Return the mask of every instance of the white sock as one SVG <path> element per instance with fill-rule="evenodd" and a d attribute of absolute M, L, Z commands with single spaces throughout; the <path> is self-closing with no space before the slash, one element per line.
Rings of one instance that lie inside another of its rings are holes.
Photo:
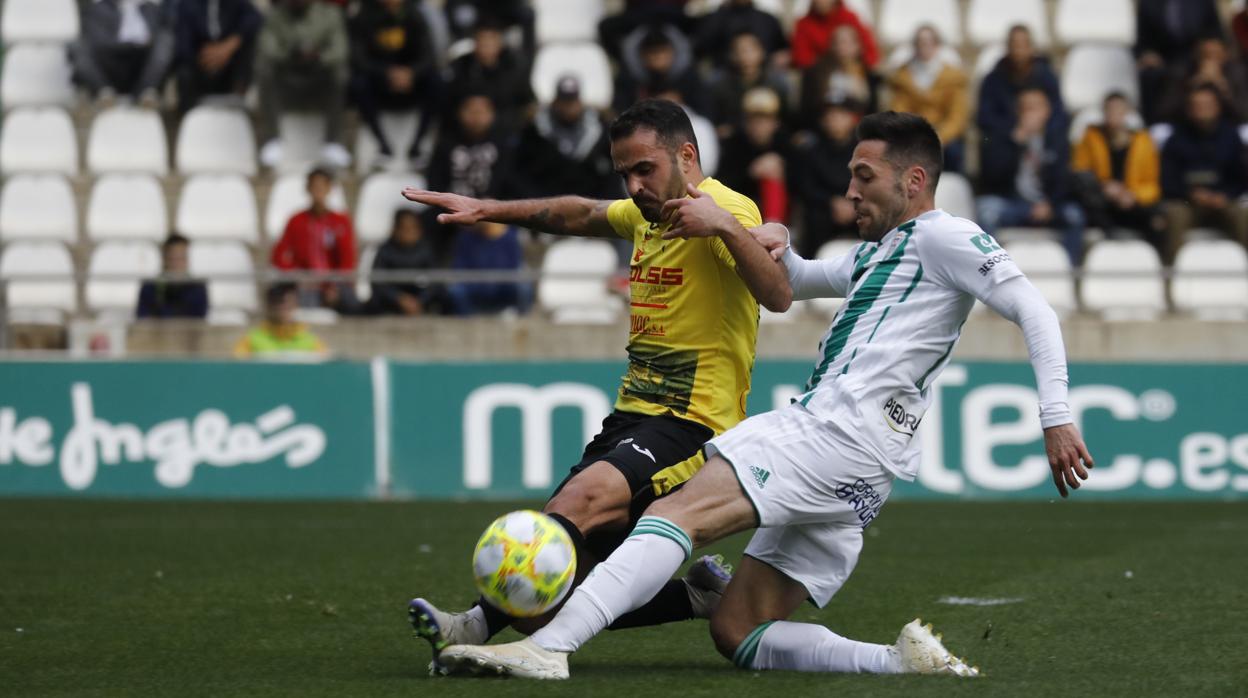
<path fill-rule="evenodd" d="M 854 641 L 838 635 L 822 625 L 781 621 L 758 626 L 746 639 L 737 650 L 733 660 L 739 667 L 753 669 L 777 669 L 816 672 L 835 672 L 888 674 L 901 673 L 901 668 L 892 646 Z"/>
<path fill-rule="evenodd" d="M 465 617 L 463 628 L 466 636 L 461 639 L 461 644 L 484 644 L 489 640 L 488 625 L 484 612 L 481 607 L 477 605 L 464 612 Z"/>
<path fill-rule="evenodd" d="M 655 596 L 691 554 L 692 548 L 688 535 L 676 525 L 660 517 L 646 516 L 641 518 L 631 534 L 605 561 L 598 564 L 550 623 L 530 636 L 531 640 L 545 649 L 562 652 L 573 652 L 623 614 L 639 607 Z"/>

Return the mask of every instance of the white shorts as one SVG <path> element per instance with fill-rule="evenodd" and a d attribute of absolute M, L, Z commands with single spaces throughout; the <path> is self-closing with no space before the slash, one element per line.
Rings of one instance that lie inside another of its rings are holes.
<path fill-rule="evenodd" d="M 705 444 L 707 458 L 718 454 L 733 466 L 742 488 L 757 512 L 760 524 L 745 553 L 773 567 L 805 586 L 812 601 L 819 607 L 826 605 L 852 573 L 862 546 L 862 531 L 878 514 L 892 489 L 893 475 L 868 453 L 854 444 L 850 435 L 834 424 L 822 421 L 798 404 L 751 417 Z"/>

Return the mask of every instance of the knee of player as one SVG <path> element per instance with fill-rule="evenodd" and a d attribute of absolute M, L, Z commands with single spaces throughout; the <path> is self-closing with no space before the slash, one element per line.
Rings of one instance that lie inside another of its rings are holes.
<path fill-rule="evenodd" d="M 728 613 L 721 613 L 717 611 L 710 619 L 709 628 L 712 639 L 718 652 L 726 658 L 732 660 L 738 648 L 752 630 L 743 623 L 740 618 L 732 618 Z"/>

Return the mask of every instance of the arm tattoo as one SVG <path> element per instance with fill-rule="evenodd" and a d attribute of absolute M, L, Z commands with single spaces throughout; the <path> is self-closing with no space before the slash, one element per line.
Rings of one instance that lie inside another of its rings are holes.
<path fill-rule="evenodd" d="M 562 233 L 566 232 L 567 225 L 566 216 L 558 213 L 552 213 L 550 208 L 547 207 L 534 214 L 526 218 L 523 222 L 525 226 L 532 229 L 557 233 Z"/>

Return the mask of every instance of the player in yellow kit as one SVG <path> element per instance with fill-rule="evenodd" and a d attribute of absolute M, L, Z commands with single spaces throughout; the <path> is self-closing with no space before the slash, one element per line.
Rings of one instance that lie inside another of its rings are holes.
<path fill-rule="evenodd" d="M 631 198 L 617 201 L 597 201 L 573 196 L 515 201 L 479 200 L 453 194 L 406 189 L 405 198 L 444 209 L 438 222 L 465 225 L 487 220 L 558 234 L 631 240 L 629 361 L 613 412 L 543 510 L 567 529 L 577 546 L 579 578 L 620 543 L 647 504 L 688 480 L 702 463 L 701 445 L 743 419 L 755 351 L 759 303 L 774 311 L 785 311 L 790 303 L 784 270 L 746 230 L 762 223 L 755 203 L 702 173 L 696 140 L 688 118 L 680 105 L 664 100 L 644 100 L 626 110 L 611 124 L 611 156 Z M 682 579 L 672 580 L 654 601 L 612 627 L 628 627 L 710 616 L 726 583 L 727 575 L 714 558 L 704 558 Z M 463 613 L 444 613 L 422 598 L 409 603 L 409 614 L 418 634 L 431 642 L 436 656 L 448 644 L 481 644 L 515 620 L 482 602 Z M 697 225 L 699 211 L 715 205 L 730 211 L 741 225 L 723 236 L 684 239 L 674 236 L 687 225 Z M 540 622 L 515 625 L 531 632 Z"/>

